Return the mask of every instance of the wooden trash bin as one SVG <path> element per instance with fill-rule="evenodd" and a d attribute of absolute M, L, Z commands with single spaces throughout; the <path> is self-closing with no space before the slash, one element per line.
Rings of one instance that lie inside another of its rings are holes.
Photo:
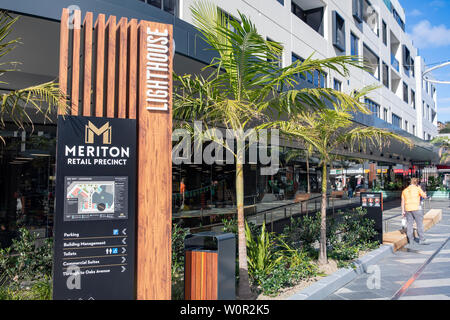
<path fill-rule="evenodd" d="M 235 235 L 230 233 L 200 232 L 200 233 L 187 235 L 185 239 L 185 272 L 184 276 L 185 282 L 185 300 L 235 300 L 235 276 L 236 242 Z"/>

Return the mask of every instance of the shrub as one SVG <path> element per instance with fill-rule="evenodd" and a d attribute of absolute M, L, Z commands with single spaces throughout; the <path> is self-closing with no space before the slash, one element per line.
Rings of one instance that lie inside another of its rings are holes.
<path fill-rule="evenodd" d="M 5 273 L 9 280 L 18 283 L 25 281 L 39 280 L 46 277 L 51 279 L 53 252 L 53 244 L 52 239 L 45 239 L 44 244 L 40 246 L 36 246 L 36 239 L 34 235 L 24 228 L 19 229 L 19 238 L 12 241 L 12 245 L 8 248 L 4 249 L 0 249 L 0 273 Z"/>
<path fill-rule="evenodd" d="M 272 270 L 269 274 L 257 273 L 258 280 L 260 285 L 260 288 L 265 295 L 276 295 L 281 289 L 295 285 L 303 279 L 310 277 L 316 276 L 318 269 L 316 265 L 312 263 L 306 252 L 293 248 L 280 237 L 276 240 L 280 243 L 280 247 L 276 254 L 278 257 Z"/>
<path fill-rule="evenodd" d="M 264 224 L 263 224 L 259 235 L 255 237 L 252 233 L 249 225 L 245 222 L 245 229 L 247 245 L 247 257 L 249 276 L 256 280 L 256 284 L 260 284 L 260 279 L 271 273 L 278 262 L 280 258 L 275 256 L 275 242 L 272 236 L 267 231 Z"/>
<path fill-rule="evenodd" d="M 175 223 L 172 228 L 172 265 L 171 269 L 172 279 L 172 299 L 179 300 L 184 298 L 184 258 L 185 260 L 184 251 L 184 242 L 185 238 L 188 233 L 188 229 L 183 229 Z"/>

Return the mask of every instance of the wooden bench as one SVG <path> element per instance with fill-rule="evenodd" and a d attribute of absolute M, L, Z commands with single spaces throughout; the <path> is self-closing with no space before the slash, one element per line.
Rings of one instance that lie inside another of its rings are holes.
<path fill-rule="evenodd" d="M 394 252 L 400 249 L 404 246 L 408 244 L 408 240 L 405 231 L 401 230 L 385 233 L 383 235 L 383 244 L 389 244 L 393 246 Z M 436 224 L 442 219 L 442 209 L 430 209 L 425 215 L 423 221 L 424 227 L 424 231 L 428 230 Z M 414 233 L 417 238 L 417 235 L 416 225 L 414 222 Z"/>

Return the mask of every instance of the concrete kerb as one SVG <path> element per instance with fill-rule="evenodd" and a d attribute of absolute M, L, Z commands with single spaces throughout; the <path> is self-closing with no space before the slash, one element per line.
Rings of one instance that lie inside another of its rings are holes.
<path fill-rule="evenodd" d="M 348 283 L 356 278 L 359 274 L 366 273 L 369 266 L 375 264 L 380 260 L 389 255 L 393 254 L 393 249 L 391 245 L 381 245 L 381 247 L 370 252 L 357 260 L 353 263 L 354 268 L 343 268 L 328 276 L 318 281 L 307 288 L 300 291 L 288 298 L 288 300 L 320 300 L 325 298 Z"/>

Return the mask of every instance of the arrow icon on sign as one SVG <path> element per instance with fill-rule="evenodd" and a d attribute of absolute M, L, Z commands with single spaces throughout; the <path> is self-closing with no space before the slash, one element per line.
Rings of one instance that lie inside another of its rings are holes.
<path fill-rule="evenodd" d="M 123 244 L 127 244 L 126 243 L 127 238 L 123 238 L 122 241 Z"/>
<path fill-rule="evenodd" d="M 122 253 L 125 253 L 126 252 L 126 248 L 124 247 L 122 247 Z"/>
<path fill-rule="evenodd" d="M 126 261 L 126 257 L 122 257 L 122 263 L 125 263 Z"/>
<path fill-rule="evenodd" d="M 121 273 L 125 272 L 126 270 L 127 269 L 123 266 L 122 265 L 122 269 Z"/>
<path fill-rule="evenodd" d="M 123 236 L 124 235 L 128 235 L 126 233 L 127 228 L 124 228 L 122 231 Z"/>

